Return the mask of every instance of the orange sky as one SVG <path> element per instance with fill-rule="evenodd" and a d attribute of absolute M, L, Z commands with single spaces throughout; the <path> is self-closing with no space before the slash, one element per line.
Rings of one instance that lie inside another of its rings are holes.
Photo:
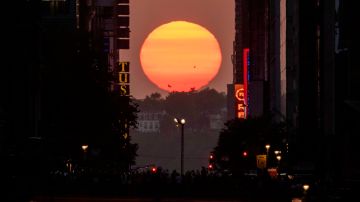
<path fill-rule="evenodd" d="M 217 39 L 220 45 L 222 54 L 222 60 L 219 71 L 216 77 L 209 83 L 208 87 L 214 88 L 219 91 L 226 92 L 226 84 L 232 83 L 232 65 L 231 61 L 232 47 L 234 36 L 234 1 L 232 0 L 153 0 L 131 0 L 130 3 L 130 50 L 120 50 L 120 61 L 130 61 L 130 85 L 131 94 L 136 98 L 142 98 L 154 92 L 160 92 L 163 96 L 167 96 L 167 92 L 159 88 L 148 79 L 141 67 L 140 56 L 140 49 L 147 36 L 157 27 L 165 23 L 182 20 L 192 22 L 203 26 L 211 32 Z M 193 70 L 189 67 L 189 71 Z"/>

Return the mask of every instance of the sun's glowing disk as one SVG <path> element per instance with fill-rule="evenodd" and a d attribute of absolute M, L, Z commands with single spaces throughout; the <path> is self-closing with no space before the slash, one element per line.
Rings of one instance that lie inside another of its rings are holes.
<path fill-rule="evenodd" d="M 198 89 L 205 86 L 215 77 L 219 70 L 222 58 L 219 44 L 213 34 L 203 27 L 196 24 L 184 21 L 175 21 L 160 26 L 150 33 L 143 44 L 140 53 L 141 65 L 146 76 L 161 89 L 169 91 L 188 91 L 193 88 Z"/>

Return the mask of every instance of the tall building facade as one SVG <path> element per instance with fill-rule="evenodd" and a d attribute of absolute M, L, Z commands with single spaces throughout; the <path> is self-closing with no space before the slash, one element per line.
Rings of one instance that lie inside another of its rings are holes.
<path fill-rule="evenodd" d="M 268 93 L 269 46 L 269 37 L 268 33 L 269 19 L 268 11 L 269 9 L 269 5 L 268 1 L 255 0 L 235 0 L 235 40 L 233 46 L 233 53 L 232 57 L 233 67 L 233 84 L 228 85 L 228 99 L 229 105 L 228 109 L 229 113 L 228 118 L 237 118 L 256 117 L 264 115 L 269 108 Z"/>
<path fill-rule="evenodd" d="M 327 73 L 325 78 L 334 82 L 327 83 L 325 91 L 333 97 L 324 97 L 323 99 L 326 104 L 323 111 L 324 132 L 331 141 L 328 151 L 329 166 L 333 167 L 333 175 L 339 178 L 337 182 L 351 181 L 358 183 L 353 187 L 359 187 L 360 171 L 355 160 L 360 154 L 358 148 L 356 139 L 359 133 L 360 129 L 359 125 L 360 121 L 360 92 L 357 86 L 360 86 L 360 76 L 359 61 L 357 51 L 359 40 L 358 36 L 359 32 L 354 27 L 352 19 L 359 19 L 359 12 L 357 12 L 355 3 L 351 1 L 339 0 L 335 0 L 333 4 L 326 4 L 329 11 L 333 13 L 333 26 L 331 27 L 334 31 L 333 45 L 335 50 L 330 53 L 325 51 L 328 55 L 323 55 L 326 57 L 330 54 L 334 56 L 332 68 L 328 68 L 329 63 L 324 63 L 324 69 Z M 324 47 L 324 50 L 329 50 L 328 47 Z M 333 102 L 327 102 L 330 98 Z M 335 10 L 333 7 L 335 4 Z M 324 13 L 326 16 L 328 13 Z"/>
<path fill-rule="evenodd" d="M 351 19 L 355 19 L 358 15 L 354 9 L 354 4 L 348 1 L 336 0 L 327 1 L 323 0 L 272 0 L 270 4 L 270 24 L 269 28 L 270 42 L 270 79 L 271 105 L 289 125 L 289 149 L 291 156 L 292 165 L 300 169 L 310 169 L 320 173 L 326 180 L 341 182 L 347 179 L 359 179 L 360 173 L 352 159 L 360 153 L 356 148 L 354 141 L 355 133 L 359 132 L 359 114 L 359 91 L 354 87 L 359 85 L 360 71 L 355 67 L 359 64 L 355 58 L 355 44 L 357 32 L 352 29 Z"/>
<path fill-rule="evenodd" d="M 348 1 L 336 0 L 280 0 L 256 1 L 236 0 L 235 38 L 233 60 L 234 67 L 233 84 L 228 85 L 228 118 L 237 117 L 236 84 L 244 85 L 247 81 L 247 96 L 246 100 L 247 116 L 261 116 L 271 111 L 277 121 L 286 121 L 289 129 L 289 141 L 290 164 L 295 169 L 309 169 L 315 172 L 321 172 L 322 177 L 338 178 L 342 180 L 348 178 L 359 178 L 360 173 L 351 159 L 360 154 L 356 149 L 354 138 L 359 131 L 358 125 L 359 121 L 359 92 L 355 86 L 359 86 L 360 76 L 355 52 L 356 32 L 352 28 L 351 19 L 356 19 L 358 14 L 352 8 L 356 6 Z"/>
<path fill-rule="evenodd" d="M 269 78 L 269 102 L 270 110 L 274 116 L 275 121 L 286 121 L 286 94 L 286 83 L 287 74 L 286 65 L 286 46 L 287 48 L 286 27 L 287 22 L 286 13 L 286 0 L 269 0 L 269 30 L 268 34 L 269 38 Z"/>
<path fill-rule="evenodd" d="M 7 2 L 6 7 L 10 10 L 17 10 L 18 14 L 8 19 L 9 32 L 5 46 L 9 53 L 5 60 L 6 67 L 1 70 L 1 89 L 0 115 L 0 125 L 1 137 L 0 152 L 13 156 L 22 151 L 35 151 L 33 147 L 40 151 L 42 146 L 47 147 L 42 142 L 46 141 L 60 147 L 52 149 L 58 151 L 67 149 L 75 153 L 81 143 L 91 136 L 95 137 L 104 131 L 90 129 L 102 124 L 91 117 L 96 113 L 104 113 L 100 109 L 104 103 L 98 102 L 107 95 L 101 93 L 104 86 L 108 87 L 110 92 L 109 77 L 109 72 L 115 71 L 119 63 L 119 49 L 129 49 L 129 0 L 68 0 L 64 1 L 56 0 L 22 0 L 12 2 Z M 119 82 L 119 73 L 113 76 L 112 84 L 127 85 Z M 24 148 L 30 142 L 38 142 L 38 146 Z M 35 155 L 51 155 L 43 152 Z M 63 148 L 64 143 L 69 148 Z M 92 97 L 100 99 L 88 99 Z M 129 73 L 128 69 L 124 73 Z M 74 148 L 75 152 L 70 150 Z"/>

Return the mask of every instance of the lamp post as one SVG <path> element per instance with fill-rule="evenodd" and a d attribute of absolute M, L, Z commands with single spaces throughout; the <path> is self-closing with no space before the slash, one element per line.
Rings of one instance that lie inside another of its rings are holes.
<path fill-rule="evenodd" d="M 266 144 L 265 146 L 267 154 L 268 157 L 269 152 L 270 144 Z"/>
<path fill-rule="evenodd" d="M 83 155 L 85 161 L 86 159 L 86 155 L 88 147 L 88 146 L 89 145 L 85 144 L 81 146 L 82 150 L 83 150 Z"/>
<path fill-rule="evenodd" d="M 278 167 L 280 167 L 280 165 L 281 155 L 277 155 L 276 157 L 278 161 Z"/>
<path fill-rule="evenodd" d="M 83 145 L 81 146 L 85 154 L 86 150 L 87 152 L 88 145 Z"/>
<path fill-rule="evenodd" d="M 183 173 L 184 159 L 184 130 L 185 120 L 183 117 L 182 119 L 174 118 L 175 123 L 177 123 L 177 127 L 180 123 L 181 129 L 181 168 L 180 172 L 181 174 L 181 178 L 183 177 Z"/>

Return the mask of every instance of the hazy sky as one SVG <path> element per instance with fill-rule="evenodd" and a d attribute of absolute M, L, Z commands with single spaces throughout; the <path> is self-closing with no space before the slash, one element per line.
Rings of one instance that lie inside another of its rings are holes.
<path fill-rule="evenodd" d="M 209 83 L 208 87 L 217 89 L 219 91 L 226 92 L 226 84 L 232 83 L 232 65 L 231 61 L 232 47 L 234 36 L 234 0 L 130 0 L 130 27 L 131 31 L 130 38 L 130 50 L 120 50 L 120 61 L 130 61 L 130 89 L 133 96 L 140 99 L 154 92 L 158 92 L 165 96 L 167 95 L 167 92 L 160 89 L 154 84 L 149 81 L 143 72 L 141 67 L 139 55 L 141 46 L 149 33 L 162 24 L 172 21 L 182 20 L 192 22 L 200 25 L 212 32 L 219 42 L 222 53 L 222 63 L 218 75 Z"/>

